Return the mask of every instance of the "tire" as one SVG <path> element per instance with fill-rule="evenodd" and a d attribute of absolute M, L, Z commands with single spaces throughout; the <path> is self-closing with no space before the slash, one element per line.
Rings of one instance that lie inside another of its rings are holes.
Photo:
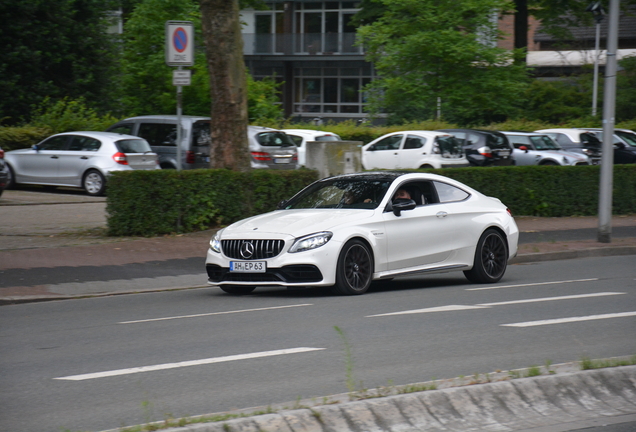
<path fill-rule="evenodd" d="M 250 294 L 256 288 L 253 286 L 231 285 L 223 285 L 219 287 L 225 292 L 229 294 L 236 295 L 241 295 Z"/>
<path fill-rule="evenodd" d="M 106 184 L 104 176 L 99 171 L 95 170 L 90 170 L 85 173 L 83 178 L 82 185 L 88 195 L 93 196 L 100 196 L 104 194 Z"/>
<path fill-rule="evenodd" d="M 420 165 L 419 169 L 434 169 L 434 167 L 430 165 L 426 164 L 421 166 Z"/>
<path fill-rule="evenodd" d="M 374 265 L 372 254 L 367 245 L 359 240 L 353 239 L 346 243 L 339 254 L 336 271 L 336 284 L 332 287 L 332 291 L 336 294 L 343 295 L 359 295 L 365 293 L 368 289 L 371 283 Z"/>
<path fill-rule="evenodd" d="M 540 164 L 542 166 L 558 166 L 560 165 L 556 162 L 548 160 Z"/>
<path fill-rule="evenodd" d="M 8 172 L 8 176 L 7 183 L 5 189 L 14 189 L 16 188 L 15 175 L 13 170 L 11 166 L 7 164 Z"/>
<path fill-rule="evenodd" d="M 463 273 L 469 281 L 475 283 L 494 283 L 499 281 L 503 276 L 507 268 L 508 256 L 508 252 L 507 243 L 502 234 L 498 231 L 494 229 L 488 229 L 483 233 L 478 242 L 475 254 L 473 268 Z"/>

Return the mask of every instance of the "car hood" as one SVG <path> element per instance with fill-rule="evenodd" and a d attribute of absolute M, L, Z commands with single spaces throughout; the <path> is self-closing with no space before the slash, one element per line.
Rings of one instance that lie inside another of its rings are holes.
<path fill-rule="evenodd" d="M 300 209 L 296 210 L 279 210 L 245 219 L 231 225 L 223 230 L 223 238 L 239 236 L 244 238 L 246 234 L 261 236 L 266 233 L 290 235 L 296 237 L 321 231 L 333 229 L 336 225 L 344 225 L 355 222 L 359 223 L 361 219 L 369 218 L 374 214 L 375 210 L 363 209 Z"/>
<path fill-rule="evenodd" d="M 543 150 L 544 153 L 557 156 L 573 158 L 573 159 L 582 160 L 586 160 L 587 158 L 588 157 L 580 153 L 571 152 L 567 151 L 559 150 Z"/>

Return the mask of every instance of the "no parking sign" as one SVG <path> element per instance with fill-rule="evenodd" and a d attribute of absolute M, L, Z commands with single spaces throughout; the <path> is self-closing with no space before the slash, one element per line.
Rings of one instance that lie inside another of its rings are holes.
<path fill-rule="evenodd" d="M 192 66 L 194 63 L 193 48 L 194 44 L 193 27 L 192 22 L 188 21 L 166 21 L 166 63 L 170 66 Z"/>

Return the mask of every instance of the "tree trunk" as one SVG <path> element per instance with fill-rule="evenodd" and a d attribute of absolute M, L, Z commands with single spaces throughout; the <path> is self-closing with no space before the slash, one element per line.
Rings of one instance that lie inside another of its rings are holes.
<path fill-rule="evenodd" d="M 210 157 L 210 168 L 227 168 L 239 171 L 246 171 L 250 169 L 250 157 L 247 133 L 248 120 L 247 109 L 247 87 L 245 67 L 243 56 L 243 44 L 239 16 L 238 0 L 199 0 L 202 17 L 202 28 L 210 77 L 211 101 L 211 115 L 210 130 L 211 134 Z"/>

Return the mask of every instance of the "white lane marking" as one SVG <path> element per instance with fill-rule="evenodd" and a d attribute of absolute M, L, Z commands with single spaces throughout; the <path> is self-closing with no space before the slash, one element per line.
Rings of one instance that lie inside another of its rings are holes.
<path fill-rule="evenodd" d="M 627 294 L 623 292 L 601 292 L 599 293 L 594 293 L 577 295 L 563 296 L 541 298 L 520 300 L 508 301 L 491 303 L 479 304 L 479 306 L 493 306 L 502 305 L 517 304 L 538 302 L 551 301 L 584 298 L 606 296 Z"/>
<path fill-rule="evenodd" d="M 620 292 L 601 292 L 599 293 L 595 293 L 576 295 L 551 297 L 531 299 L 516 300 L 510 301 L 490 303 L 479 304 L 471 306 L 469 305 L 452 305 L 404 311 L 366 316 L 367 317 L 373 317 L 399 315 L 413 314 L 433 312 L 442 312 L 464 310 L 479 309 L 488 308 L 494 306 L 516 304 L 551 301 L 585 298 L 615 295 L 621 295 L 626 293 Z"/>
<path fill-rule="evenodd" d="M 126 375 L 144 372 L 163 370 L 201 365 L 241 360 L 300 353 L 322 350 L 327 348 L 298 347 L 300 348 L 295 348 L 251 353 L 203 359 L 197 360 L 147 366 L 115 370 L 53 378 L 57 380 L 70 380 L 77 381 L 107 377 L 122 375 Z"/>
<path fill-rule="evenodd" d="M 313 304 L 298 304 L 296 305 L 290 305 L 271 307 L 262 308 L 258 308 L 239 310 L 218 312 L 197 314 L 178 316 L 158 318 L 139 320 L 128 321 L 118 322 L 118 324 L 124 324 L 139 323 L 157 321 L 199 317 L 217 315 L 230 314 L 248 312 L 271 310 L 282 309 L 287 308 L 309 306 L 313 306 Z"/>
<path fill-rule="evenodd" d="M 545 320 L 524 322 L 507 324 L 503 324 L 500 326 L 519 327 L 528 327 L 546 325 L 558 324 L 576 322 L 595 320 L 615 318 L 625 317 L 636 316 L 636 311 L 632 312 L 606 314 L 585 316 Z"/>
<path fill-rule="evenodd" d="M 474 309 L 480 309 L 487 308 L 484 306 L 454 305 L 447 305 L 449 306 L 444 306 L 413 310 L 402 311 L 398 312 L 379 314 L 367 316 L 365 317 L 372 317 L 387 316 L 398 315 L 413 314 L 433 312 L 439 312 L 452 311 Z"/>
<path fill-rule="evenodd" d="M 490 287 L 492 286 L 477 288 L 471 288 L 465 290 L 469 291 L 488 290 L 494 289 L 513 288 L 521 287 L 536 286 L 556 284 L 560 284 L 580 282 L 595 281 L 599 280 L 599 278 L 591 278 L 589 279 L 570 280 L 560 281 L 555 281 L 539 283 L 523 284 L 503 286 L 498 286 Z"/>

